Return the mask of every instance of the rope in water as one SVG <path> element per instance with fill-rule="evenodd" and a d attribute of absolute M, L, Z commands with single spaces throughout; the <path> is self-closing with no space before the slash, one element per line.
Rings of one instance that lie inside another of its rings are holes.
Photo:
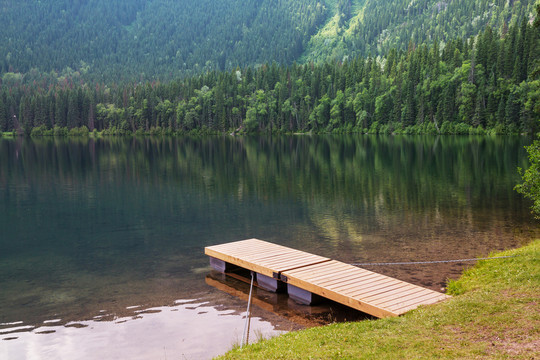
<path fill-rule="evenodd" d="M 465 259 L 447 260 L 424 261 L 408 262 L 397 262 L 375 263 L 351 263 L 351 265 L 358 266 L 372 266 L 407 265 L 431 264 L 446 263 L 452 263 L 471 262 L 481 260 L 487 260 L 498 259 L 511 258 L 516 256 L 498 256 L 500 257 L 478 258 Z"/>
<path fill-rule="evenodd" d="M 247 308 L 246 313 L 246 322 L 244 328 L 241 345 L 241 348 L 249 342 L 249 334 L 250 312 L 250 308 L 252 295 L 252 291 L 254 282 L 254 274 L 255 273 L 251 272 L 251 282 L 249 295 Z"/>

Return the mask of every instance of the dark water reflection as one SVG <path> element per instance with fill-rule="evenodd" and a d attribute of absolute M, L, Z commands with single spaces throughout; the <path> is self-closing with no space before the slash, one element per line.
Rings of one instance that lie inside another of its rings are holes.
<path fill-rule="evenodd" d="M 245 138 L 219 137 L 204 138 L 76 139 L 0 139 L 0 324 L 0 339 L 17 338 L 0 342 L 0 351 L 28 342 L 28 335 L 15 335 L 6 329 L 38 325 L 55 318 L 63 325 L 109 314 L 109 320 L 134 316 L 131 306 L 153 307 L 174 306 L 178 300 L 193 300 L 223 312 L 231 308 L 238 318 L 246 302 L 226 291 L 233 283 L 207 279 L 210 272 L 203 251 L 204 246 L 252 237 L 263 239 L 348 262 L 415 261 L 484 256 L 492 251 L 517 246 L 538 235 L 538 229 L 529 212 L 529 204 L 511 189 L 520 180 L 515 168 L 528 166 L 523 146 L 531 141 L 523 137 L 448 137 L 298 136 Z M 258 315 L 271 329 L 288 330 L 339 318 L 342 310 L 307 312 L 281 300 L 265 310 L 261 302 Z M 465 264 L 384 267 L 371 269 L 440 291 L 447 278 L 457 277 Z M 217 314 L 213 319 L 215 329 L 226 329 L 229 325 L 220 325 Z M 189 338 L 179 348 L 188 348 Z M 259 294 L 260 301 L 269 295 Z"/>

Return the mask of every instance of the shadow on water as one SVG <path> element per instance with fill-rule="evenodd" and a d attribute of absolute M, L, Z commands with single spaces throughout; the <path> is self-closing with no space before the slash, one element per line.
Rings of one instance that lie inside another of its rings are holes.
<path fill-rule="evenodd" d="M 524 147 L 532 140 L 522 137 L 291 136 L 285 137 L 131 138 L 86 138 L 0 139 L 0 324 L 0 349 L 24 347 L 29 341 L 25 334 L 56 337 L 67 324 L 84 324 L 82 329 L 96 328 L 96 320 L 132 319 L 131 305 L 146 309 L 161 309 L 159 313 L 140 313 L 141 319 L 157 319 L 179 299 L 191 299 L 212 309 L 213 328 L 226 332 L 230 324 L 221 323 L 217 311 L 232 311 L 240 324 L 245 305 L 245 284 L 212 277 L 203 250 L 204 246 L 254 237 L 347 262 L 383 262 L 439 260 L 480 257 L 497 250 L 519 246 L 540 233 L 528 209 L 530 204 L 512 190 L 519 179 L 516 167 L 528 167 Z M 272 331 L 290 330 L 353 317 L 341 308 L 307 309 L 261 293 L 258 317 Z M 441 264 L 367 268 L 440 291 L 448 278 L 456 278 L 467 264 Z M 187 318 L 199 312 L 186 307 L 175 312 Z M 61 318 L 52 331 L 44 322 Z M 1 330 L 20 326 L 18 336 Z M 191 341 L 187 334 L 183 347 Z M 127 320 L 125 326 L 139 323 Z"/>

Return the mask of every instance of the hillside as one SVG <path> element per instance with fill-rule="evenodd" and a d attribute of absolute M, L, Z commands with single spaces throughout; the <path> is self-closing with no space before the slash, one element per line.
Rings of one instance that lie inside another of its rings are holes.
<path fill-rule="evenodd" d="M 0 131 L 32 135 L 63 135 L 72 131 L 76 134 L 92 131 L 114 134 L 259 133 L 340 133 L 345 132 L 398 134 L 509 134 L 537 132 L 540 118 L 540 84 L 538 73 L 540 26 L 533 26 L 524 18 L 519 24 L 511 25 L 504 36 L 488 27 L 478 37 L 449 41 L 441 51 L 438 42 L 406 51 L 392 50 L 383 58 L 358 57 L 346 62 L 329 62 L 320 64 L 268 65 L 229 71 L 213 71 L 187 78 L 157 82 L 88 85 L 66 77 L 62 81 L 42 79 L 22 82 L 14 73 L 4 74 L 0 95 Z"/>
<path fill-rule="evenodd" d="M 53 70 L 62 75 L 69 76 L 76 72 L 98 80 L 149 78 L 158 74 L 163 78 L 218 69 L 222 70 L 247 65 L 252 65 L 274 61 L 282 63 L 291 63 L 300 55 L 310 36 L 325 20 L 326 10 L 318 0 L 275 1 L 269 0 L 152 0 L 50 0 L 46 1 L 24 0 L 14 2 L 10 0 L 0 0 L 0 53 L 5 54 L 0 60 L 1 72 L 17 72 L 26 73 L 33 69 L 41 73 Z"/>
<path fill-rule="evenodd" d="M 443 44 L 456 38 L 467 38 L 476 35 L 488 26 L 504 34 L 510 25 L 520 21 L 524 17 L 532 20 L 534 12 L 534 1 L 530 0 L 517 1 L 513 0 L 384 0 L 334 0 L 326 1 L 331 9 L 328 22 L 310 40 L 300 61 L 312 61 L 341 60 L 346 57 L 386 54 L 392 48 L 407 50 L 410 43 L 414 44 L 431 43 L 436 39 Z"/>
<path fill-rule="evenodd" d="M 8 72 L 29 74 L 30 81 L 44 75 L 60 78 L 81 76 L 84 80 L 101 81 L 168 79 L 215 70 L 229 70 L 274 62 L 287 65 L 296 62 L 340 60 L 346 57 L 386 54 L 390 48 L 407 49 L 410 43 L 419 44 L 437 39 L 442 42 L 476 35 L 488 25 L 499 31 L 532 16 L 533 0 L 516 1 L 512 0 L 324 0 L 200 0 L 195 2 L 187 0 L 22 0 L 18 1 L 0 0 L 0 72 L 4 74 Z"/>

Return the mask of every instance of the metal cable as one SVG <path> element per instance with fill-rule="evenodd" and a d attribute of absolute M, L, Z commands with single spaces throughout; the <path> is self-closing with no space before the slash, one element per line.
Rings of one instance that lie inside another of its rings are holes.
<path fill-rule="evenodd" d="M 360 266 L 372 266 L 407 265 L 428 264 L 449 263 L 472 262 L 472 261 L 485 260 L 500 259 L 516 257 L 515 256 L 502 256 L 498 257 L 478 258 L 467 259 L 445 260 L 426 261 L 408 262 L 397 262 L 375 263 L 352 263 L 349 265 Z"/>

